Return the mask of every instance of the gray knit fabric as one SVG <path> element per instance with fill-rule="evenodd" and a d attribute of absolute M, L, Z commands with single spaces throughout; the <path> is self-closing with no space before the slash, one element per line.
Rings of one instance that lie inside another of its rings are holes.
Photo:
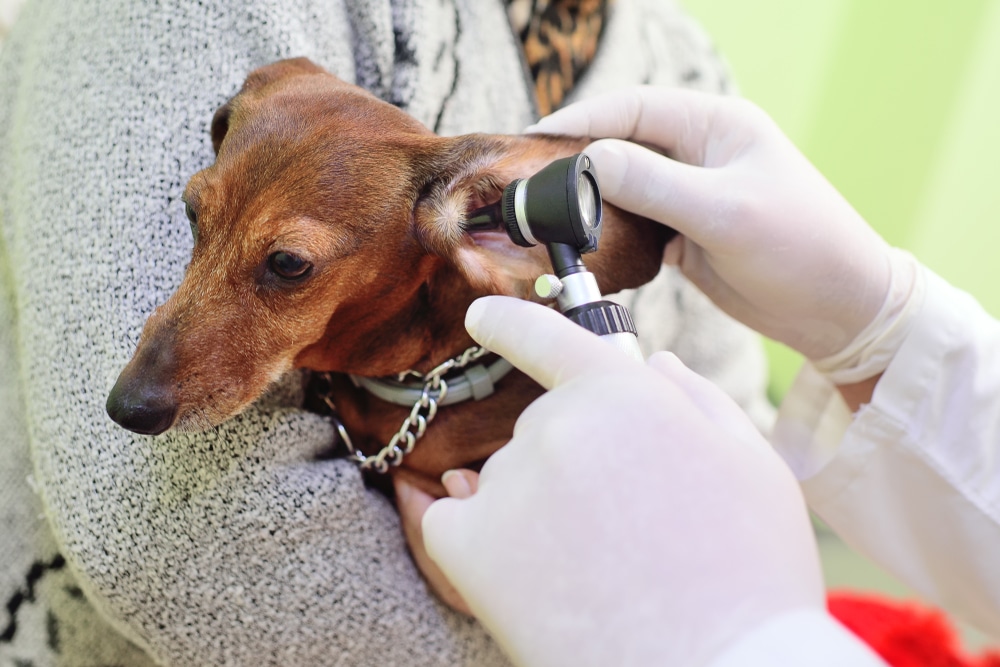
<path fill-rule="evenodd" d="M 237 91 L 249 70 L 283 57 L 306 56 L 401 106 L 440 133 L 517 132 L 534 118 L 517 45 L 509 32 L 500 0 L 174 0 L 28 0 L 0 56 L 0 666 L 315 665 L 487 666 L 508 664 L 476 622 L 446 610 L 431 597 L 408 557 L 393 508 L 378 494 L 365 490 L 352 463 L 316 459 L 334 437 L 325 420 L 297 409 L 301 396 L 296 373 L 243 415 L 201 435 L 136 436 L 115 426 L 103 412 L 107 393 L 134 348 L 144 320 L 179 284 L 192 244 L 179 196 L 188 177 L 213 161 L 207 126 L 215 109 Z M 724 74 L 703 36 L 666 0 L 619 0 L 597 61 L 576 96 L 641 82 L 725 90 Z M 762 356 L 754 338 L 719 314 L 677 276 L 667 272 L 647 291 L 625 296 L 658 347 L 675 348 L 690 365 L 722 383 L 750 409 L 764 416 Z"/>

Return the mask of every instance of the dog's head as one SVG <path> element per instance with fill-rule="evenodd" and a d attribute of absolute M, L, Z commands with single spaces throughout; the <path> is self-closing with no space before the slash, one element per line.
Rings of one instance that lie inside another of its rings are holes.
<path fill-rule="evenodd" d="M 530 298 L 532 280 L 549 269 L 544 250 L 517 248 L 499 230 L 465 234 L 461 224 L 469 211 L 499 199 L 503 187 L 515 178 L 530 176 L 554 159 L 579 151 L 587 141 L 562 137 L 515 137 L 478 135 L 441 139 L 402 111 L 341 80 L 306 59 L 279 62 L 252 72 L 238 95 L 216 112 L 211 128 L 216 163 L 192 177 L 183 195 L 195 240 L 192 258 L 178 290 L 148 318 L 135 353 L 108 397 L 108 412 L 117 423 L 139 433 L 160 433 L 170 428 L 196 430 L 213 426 L 240 412 L 286 371 L 295 367 L 380 375 L 433 365 L 470 342 L 462 326 L 465 309 L 475 297 L 492 292 Z M 614 277 L 594 268 L 605 291 L 635 286 L 655 276 L 662 250 L 643 237 L 617 250 L 613 247 L 593 261 L 614 264 L 616 251 L 628 259 Z"/>

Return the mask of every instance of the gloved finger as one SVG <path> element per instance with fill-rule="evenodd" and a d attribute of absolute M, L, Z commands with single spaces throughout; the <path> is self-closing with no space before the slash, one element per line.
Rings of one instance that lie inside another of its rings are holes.
<path fill-rule="evenodd" d="M 469 513 L 467 504 L 476 502 L 477 497 L 467 499 L 443 498 L 434 501 L 425 511 L 421 520 L 421 530 L 424 552 L 438 573 L 447 571 L 460 586 L 473 576 L 474 564 L 467 561 L 467 553 L 475 547 L 468 544 L 466 538 L 470 531 L 463 529 Z"/>
<path fill-rule="evenodd" d="M 754 119 L 763 117 L 762 113 L 754 113 L 752 104 L 742 100 L 682 89 L 651 86 L 645 86 L 603 94 L 568 106 L 541 120 L 525 131 L 564 134 L 596 138 L 617 138 L 654 145 L 686 163 L 702 165 L 705 159 L 704 147 L 719 126 L 729 127 L 729 132 L 738 132 Z"/>
<path fill-rule="evenodd" d="M 625 90 L 606 93 L 569 105 L 542 119 L 524 130 L 529 133 L 551 133 L 598 138 L 611 138 L 634 139 L 641 119 L 646 111 L 647 96 L 643 87 L 636 87 Z"/>
<path fill-rule="evenodd" d="M 663 263 L 669 266 L 680 266 L 684 259 L 684 254 L 686 249 L 686 237 L 679 234 L 669 241 L 664 249 L 663 259 Z"/>
<path fill-rule="evenodd" d="M 757 429 L 743 410 L 722 389 L 706 378 L 689 369 L 676 355 L 667 351 L 660 351 L 647 358 L 647 365 L 678 387 L 701 409 L 702 413 L 718 426 L 734 436 L 745 440 L 749 434 L 757 435 Z"/>
<path fill-rule="evenodd" d="M 545 388 L 549 390 L 583 374 L 591 372 L 609 372 L 637 362 L 591 333 L 549 308 L 511 297 L 489 296 L 476 300 L 468 309 L 465 324 L 470 334 L 478 343 L 502 356 Z"/>
<path fill-rule="evenodd" d="M 681 234 L 699 245 L 711 243 L 714 230 L 710 222 L 724 217 L 711 209 L 716 203 L 723 204 L 718 192 L 723 190 L 718 172 L 681 163 L 639 145 L 615 139 L 604 139 L 592 143 L 585 149 L 597 171 L 602 197 L 611 204 L 672 227 Z"/>
<path fill-rule="evenodd" d="M 422 522 L 427 511 L 435 501 L 433 497 L 410 484 L 401 475 L 394 475 L 393 480 L 398 510 L 404 534 L 406 538 L 414 561 L 426 580 L 430 588 L 441 600 L 454 609 L 467 614 L 472 613 L 462 597 L 427 552 L 424 542 L 423 526 Z"/>
<path fill-rule="evenodd" d="M 641 109 L 641 99 L 636 89 L 603 94 L 564 107 L 525 128 L 524 133 L 545 133 L 600 138 L 607 137 L 630 138 L 636 115 Z"/>
<path fill-rule="evenodd" d="M 465 469 L 453 469 L 445 472 L 442 476 L 441 480 L 450 497 L 460 499 L 464 499 L 470 497 L 475 494 L 478 489 L 479 474 L 471 470 Z"/>

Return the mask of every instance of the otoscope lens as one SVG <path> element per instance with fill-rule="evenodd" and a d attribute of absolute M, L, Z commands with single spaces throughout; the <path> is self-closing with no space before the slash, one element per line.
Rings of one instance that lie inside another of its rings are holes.
<path fill-rule="evenodd" d="M 578 177 L 578 196 L 581 216 L 581 220 L 585 228 L 589 229 L 593 229 L 597 223 L 597 197 L 594 185 L 589 175 L 585 173 L 580 173 Z"/>

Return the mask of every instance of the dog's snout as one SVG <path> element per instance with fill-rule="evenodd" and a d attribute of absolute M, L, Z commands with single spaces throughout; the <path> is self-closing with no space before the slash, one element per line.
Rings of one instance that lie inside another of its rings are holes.
<path fill-rule="evenodd" d="M 108 396 L 106 410 L 111 419 L 121 426 L 136 433 L 154 435 L 162 433 L 172 427 L 178 411 L 178 401 L 173 388 L 174 359 L 171 344 L 140 346 L 135 357 L 122 372 Z"/>
<path fill-rule="evenodd" d="M 169 392 L 163 391 L 163 388 L 145 383 L 122 383 L 121 378 L 109 394 L 106 408 L 111 419 L 124 428 L 142 434 L 156 435 L 164 432 L 172 425 L 177 413 L 177 403 Z"/>

